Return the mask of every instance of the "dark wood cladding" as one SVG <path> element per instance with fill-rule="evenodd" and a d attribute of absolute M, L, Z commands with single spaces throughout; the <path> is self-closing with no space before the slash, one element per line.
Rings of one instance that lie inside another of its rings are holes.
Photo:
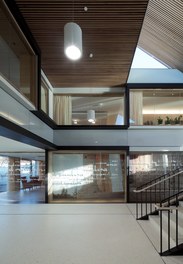
<path fill-rule="evenodd" d="M 172 68 L 175 68 L 183 72 L 183 9 L 183 0 L 150 0 L 147 11 L 139 41 L 139 45 L 144 49 L 157 58 Z"/>
<path fill-rule="evenodd" d="M 127 80 L 128 74 L 134 53 L 138 40 L 146 9 L 148 0 L 97 0 L 92 0 L 82 1 L 72 0 L 68 1 L 56 0 L 51 1 L 45 0 L 15 0 L 18 6 L 40 47 L 42 54 L 42 68 L 43 70 L 54 87 L 111 87 L 125 84 Z M 74 21 L 81 26 L 83 34 L 83 56 L 79 61 L 75 62 L 70 61 L 65 57 L 63 47 L 63 31 L 65 23 Z M 89 11 L 83 10 L 86 5 Z M 93 54 L 93 59 L 88 55 Z"/>

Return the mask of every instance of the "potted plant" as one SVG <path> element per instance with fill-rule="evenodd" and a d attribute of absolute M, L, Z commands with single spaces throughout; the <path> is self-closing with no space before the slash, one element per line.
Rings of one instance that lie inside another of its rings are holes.
<path fill-rule="evenodd" d="M 158 125 L 163 124 L 163 119 L 159 116 L 157 120 L 158 121 Z"/>
<path fill-rule="evenodd" d="M 167 125 L 171 124 L 171 120 L 172 122 L 171 117 L 170 119 L 167 115 L 166 117 L 165 124 Z"/>
<path fill-rule="evenodd" d="M 180 124 L 181 122 L 182 115 L 180 115 L 174 119 L 175 124 Z"/>

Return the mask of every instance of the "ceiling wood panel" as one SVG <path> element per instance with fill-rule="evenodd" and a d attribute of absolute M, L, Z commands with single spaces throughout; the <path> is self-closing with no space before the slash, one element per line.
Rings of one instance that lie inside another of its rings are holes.
<path fill-rule="evenodd" d="M 54 87 L 111 87 L 125 84 L 127 80 L 129 70 L 138 40 L 148 0 L 97 0 L 77 1 L 69 0 L 65 1 L 59 0 L 15 0 L 33 34 L 42 52 L 42 68 L 51 83 Z M 83 34 L 83 56 L 79 61 L 75 62 L 70 61 L 65 57 L 63 47 L 63 31 L 65 23 L 74 21 L 81 26 Z M 83 10 L 86 5 L 88 9 L 87 13 Z M 93 58 L 89 58 L 90 53 L 93 53 Z"/>
<path fill-rule="evenodd" d="M 154 0 L 150 0 L 149 2 L 147 11 L 139 41 L 139 46 L 172 68 L 175 68 L 183 72 L 183 9 L 183 0 L 160 0 L 156 1 Z"/>

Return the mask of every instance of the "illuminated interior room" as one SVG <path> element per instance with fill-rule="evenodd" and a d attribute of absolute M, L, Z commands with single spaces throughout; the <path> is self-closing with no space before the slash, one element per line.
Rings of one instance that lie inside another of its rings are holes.
<path fill-rule="evenodd" d="M 0 241 L 2 252 L 0 256 L 3 260 L 2 264 L 11 263 L 43 263 L 47 264 L 61 262 L 67 264 L 137 263 L 178 264 L 183 262 L 183 201 L 183 26 L 183 0 L 115 0 L 90 0 L 86 1 L 68 0 L 46 0 L 0 0 L 0 211 L 1 217 L 0 222 L 3 231 Z"/>

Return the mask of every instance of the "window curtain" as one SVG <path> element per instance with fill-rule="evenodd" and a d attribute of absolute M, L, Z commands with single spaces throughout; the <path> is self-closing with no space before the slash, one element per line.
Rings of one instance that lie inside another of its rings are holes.
<path fill-rule="evenodd" d="M 41 108 L 46 114 L 47 112 L 47 93 L 45 92 L 47 92 L 45 88 L 42 86 L 41 87 Z"/>
<path fill-rule="evenodd" d="M 131 92 L 130 93 L 130 121 L 131 125 L 143 125 L 143 95 L 142 91 L 133 91 Z"/>
<path fill-rule="evenodd" d="M 58 95 L 54 96 L 54 118 L 55 122 L 59 125 L 71 125 L 72 123 L 72 105 L 71 96 L 63 96 Z"/>

